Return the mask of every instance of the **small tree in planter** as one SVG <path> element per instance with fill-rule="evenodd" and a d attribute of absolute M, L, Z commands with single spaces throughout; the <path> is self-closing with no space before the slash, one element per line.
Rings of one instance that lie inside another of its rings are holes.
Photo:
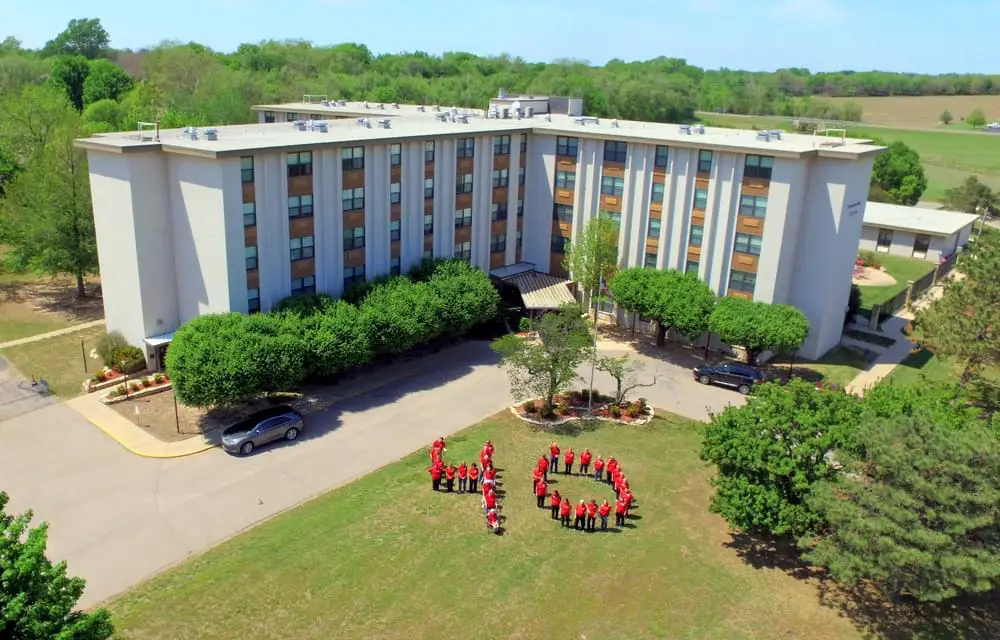
<path fill-rule="evenodd" d="M 633 360 L 627 354 L 616 357 L 607 356 L 598 358 L 596 365 L 597 369 L 606 373 L 616 380 L 616 392 L 612 403 L 618 406 L 623 406 L 626 402 L 627 395 L 637 388 L 650 387 L 657 383 L 657 375 L 653 375 L 652 382 L 646 383 L 640 383 L 638 377 L 644 369 L 643 365 Z"/>

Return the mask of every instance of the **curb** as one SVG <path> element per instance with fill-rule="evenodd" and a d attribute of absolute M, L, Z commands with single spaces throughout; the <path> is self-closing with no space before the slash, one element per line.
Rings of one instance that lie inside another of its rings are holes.
<path fill-rule="evenodd" d="M 87 421 L 132 454 L 145 458 L 156 459 L 165 459 L 182 458 L 198 454 L 220 446 L 213 444 L 203 444 L 199 449 L 187 451 L 180 453 L 153 453 L 137 449 L 127 444 L 112 431 L 102 425 L 91 418 L 86 417 Z"/>

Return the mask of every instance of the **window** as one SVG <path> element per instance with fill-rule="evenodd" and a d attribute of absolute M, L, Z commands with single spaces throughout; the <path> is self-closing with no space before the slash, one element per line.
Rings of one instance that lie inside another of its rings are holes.
<path fill-rule="evenodd" d="M 271 111 L 264 111 L 264 123 L 272 123 L 276 122 L 275 112 Z"/>
<path fill-rule="evenodd" d="M 930 236 L 925 234 L 915 234 L 912 257 L 923 259 L 926 257 L 930 242 Z"/>
<path fill-rule="evenodd" d="M 429 214 L 425 213 L 423 217 L 423 227 L 425 235 L 429 235 L 433 233 L 434 223 L 433 214 Z"/>
<path fill-rule="evenodd" d="M 493 187 L 507 187 L 509 183 L 509 169 L 495 169 L 492 173 L 492 181 Z"/>
<path fill-rule="evenodd" d="M 516 233 L 516 237 L 515 246 L 517 251 L 521 251 L 523 244 L 522 230 L 518 229 Z"/>
<path fill-rule="evenodd" d="M 504 252 L 506 249 L 506 233 L 501 233 L 491 237 L 490 249 L 491 253 Z"/>
<path fill-rule="evenodd" d="M 495 156 L 502 155 L 509 155 L 510 151 L 511 137 L 508 135 L 493 136 L 493 153 Z"/>
<path fill-rule="evenodd" d="M 290 218 L 303 217 L 308 217 L 313 215 L 313 199 L 312 195 L 303 195 L 299 196 L 288 196 L 288 214 Z"/>
<path fill-rule="evenodd" d="M 524 213 L 524 203 L 523 199 L 518 199 L 517 202 L 517 217 L 523 217 Z"/>
<path fill-rule="evenodd" d="M 472 208 L 465 208 L 455 211 L 455 228 L 468 227 L 472 225 Z"/>
<path fill-rule="evenodd" d="M 400 256 L 396 256 L 391 258 L 390 263 L 390 275 L 401 275 L 401 260 Z"/>
<path fill-rule="evenodd" d="M 293 278 L 291 281 L 291 295 L 297 295 L 310 294 L 315 293 L 315 276 L 306 276 L 301 278 Z"/>
<path fill-rule="evenodd" d="M 564 223 L 571 224 L 573 219 L 573 207 L 570 205 L 555 203 L 553 211 L 553 220 Z"/>
<path fill-rule="evenodd" d="M 290 260 L 293 261 L 312 258 L 314 255 L 314 240 L 313 236 L 306 236 L 302 237 L 290 238 L 289 244 L 290 250 Z"/>
<path fill-rule="evenodd" d="M 555 253 L 564 254 L 567 248 L 570 244 L 570 239 L 562 236 L 554 235 L 551 240 L 551 251 Z"/>
<path fill-rule="evenodd" d="M 464 242 L 456 243 L 454 250 L 454 258 L 466 260 L 471 260 L 471 241 L 466 241 Z"/>
<path fill-rule="evenodd" d="M 711 171 L 713 158 L 713 152 L 709 150 L 700 150 L 698 157 L 698 165 L 697 169 L 699 173 L 707 173 Z"/>
<path fill-rule="evenodd" d="M 522 166 L 518 171 L 518 182 L 519 186 L 524 186 L 526 182 L 526 168 Z"/>
<path fill-rule="evenodd" d="M 245 184 L 254 182 L 254 157 L 241 157 L 241 181 Z"/>
<path fill-rule="evenodd" d="M 741 253 L 757 256 L 761 255 L 762 238 L 760 236 L 742 233 L 736 233 L 734 244 L 734 251 Z"/>
<path fill-rule="evenodd" d="M 459 138 L 457 142 L 457 148 L 456 152 L 457 158 L 473 158 L 475 154 L 475 139 L 470 137 L 471 138 Z"/>
<path fill-rule="evenodd" d="M 342 164 L 342 170 L 345 171 L 364 169 L 365 163 L 364 147 L 346 147 L 341 150 Z"/>
<path fill-rule="evenodd" d="M 742 216 L 764 218 L 767 206 L 767 198 L 764 196 L 757 196 L 745 195 L 741 197 L 739 213 Z"/>
<path fill-rule="evenodd" d="M 352 227 L 344 230 L 343 241 L 344 251 L 363 248 L 365 245 L 365 227 Z"/>
<path fill-rule="evenodd" d="M 578 156 L 579 139 L 575 137 L 570 137 L 558 136 L 557 139 L 556 154 L 559 156 L 563 156 L 575 158 Z"/>
<path fill-rule="evenodd" d="M 650 217 L 647 232 L 647 237 L 652 238 L 659 238 L 660 234 L 661 224 L 661 219 Z"/>
<path fill-rule="evenodd" d="M 520 144 L 519 153 L 526 153 L 527 147 L 528 138 L 527 134 L 520 134 Z"/>
<path fill-rule="evenodd" d="M 689 234 L 689 246 L 694 247 L 700 247 L 702 243 L 704 230 L 702 225 L 692 225 Z"/>
<path fill-rule="evenodd" d="M 604 160 L 609 162 L 624 163 L 626 162 L 627 154 L 627 143 L 623 142 L 605 141 L 604 146 Z"/>
<path fill-rule="evenodd" d="M 657 203 L 662 203 L 664 199 L 665 184 L 661 182 L 654 182 L 652 186 L 651 197 L 651 201 Z"/>
<path fill-rule="evenodd" d="M 767 156 L 751 155 L 747 155 L 745 160 L 744 177 L 760 178 L 766 180 L 770 180 L 772 175 L 773 165 L 773 157 Z"/>
<path fill-rule="evenodd" d="M 456 194 L 468 193 L 472 193 L 473 189 L 473 173 L 468 173 L 466 174 L 461 174 L 456 184 Z"/>
<path fill-rule="evenodd" d="M 888 252 L 893 240 L 893 231 L 889 229 L 879 229 L 876 246 L 876 250 L 882 252 Z"/>
<path fill-rule="evenodd" d="M 557 189 L 562 189 L 575 190 L 575 182 L 576 176 L 575 172 L 557 170 L 555 174 L 555 185 Z"/>
<path fill-rule="evenodd" d="M 390 144 L 390 166 L 401 166 L 401 144 Z"/>
<path fill-rule="evenodd" d="M 390 188 L 389 192 L 390 200 L 390 204 L 399 204 L 401 201 L 401 183 L 390 183 Z"/>
<path fill-rule="evenodd" d="M 694 193 L 693 204 L 693 208 L 702 210 L 706 209 L 707 205 L 708 191 L 704 188 L 696 188 Z"/>
<path fill-rule="evenodd" d="M 701 264 L 697 261 L 687 260 L 685 267 L 685 273 L 693 273 L 697 275 Z"/>
<path fill-rule="evenodd" d="M 348 189 L 344 189 L 342 192 L 342 202 L 344 211 L 350 211 L 364 209 L 365 205 L 364 190 L 363 186 L 358 188 Z"/>
<path fill-rule="evenodd" d="M 424 158 L 425 162 L 434 162 L 435 156 L 435 145 L 434 141 L 426 141 L 425 143 Z"/>
<path fill-rule="evenodd" d="M 300 152 L 298 153 L 291 153 L 286 156 L 287 170 L 287 175 L 289 178 L 294 177 L 312 175 L 312 156 L 311 152 Z"/>
<path fill-rule="evenodd" d="M 399 241 L 401 237 L 401 220 L 391 220 L 389 228 L 390 232 L 390 241 Z"/>
<path fill-rule="evenodd" d="M 508 215 L 508 210 L 507 201 L 495 202 L 491 204 L 491 217 L 493 221 L 506 220 Z"/>
<path fill-rule="evenodd" d="M 344 268 L 344 291 L 356 283 L 365 281 L 366 276 L 364 264 Z"/>
<path fill-rule="evenodd" d="M 424 195 L 425 199 L 432 199 L 434 196 L 434 182 L 433 178 L 425 178 L 424 183 Z"/>
<path fill-rule="evenodd" d="M 649 268 L 656 268 L 657 262 L 657 254 L 653 253 L 647 252 L 644 258 L 644 267 Z"/>
<path fill-rule="evenodd" d="M 290 122 L 294 122 L 298 120 L 299 120 L 299 114 L 295 112 L 287 112 L 286 115 L 286 121 Z"/>
<path fill-rule="evenodd" d="M 254 245 L 252 246 L 245 246 L 245 260 L 246 270 L 253 270 L 258 268 L 258 247 Z"/>
<path fill-rule="evenodd" d="M 668 164 L 668 146 L 657 145 L 655 149 L 654 166 L 657 168 L 666 168 Z"/>
<path fill-rule="evenodd" d="M 259 289 L 255 288 L 250 288 L 247 293 L 248 313 L 255 313 L 260 311 L 260 300 Z"/>
<path fill-rule="evenodd" d="M 602 176 L 601 193 L 605 195 L 618 196 L 622 196 L 624 191 L 624 182 L 623 178 L 620 178 L 608 176 Z"/>
<path fill-rule="evenodd" d="M 606 210 L 600 210 L 599 213 L 599 217 L 605 218 L 612 221 L 615 225 L 620 227 L 621 223 L 621 218 L 622 214 L 619 212 L 610 211 Z"/>
<path fill-rule="evenodd" d="M 753 294 L 756 280 L 756 274 L 752 273 L 733 270 L 730 275 L 728 289 L 731 291 L 739 291 Z"/>
<path fill-rule="evenodd" d="M 253 226 L 256 224 L 256 219 L 255 202 L 248 202 L 243 204 L 243 223 L 244 227 Z"/>

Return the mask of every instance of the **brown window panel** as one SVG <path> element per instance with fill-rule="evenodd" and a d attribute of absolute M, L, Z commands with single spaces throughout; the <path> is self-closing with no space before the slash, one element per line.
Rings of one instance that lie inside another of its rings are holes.
<path fill-rule="evenodd" d="M 523 217 L 517 219 L 517 224 L 516 228 L 519 230 L 523 229 Z"/>
<path fill-rule="evenodd" d="M 244 228 L 245 246 L 257 246 L 257 226 L 249 226 Z"/>
<path fill-rule="evenodd" d="M 696 173 L 696 181 L 704 181 L 706 184 L 708 181 L 710 176 L 710 172 L 702 172 L 700 171 Z"/>
<path fill-rule="evenodd" d="M 507 187 L 494 187 L 492 195 L 492 202 L 507 202 L 509 192 Z"/>
<path fill-rule="evenodd" d="M 401 166 L 393 166 L 390 171 L 391 183 L 397 183 L 401 182 Z"/>
<path fill-rule="evenodd" d="M 554 199 L 556 203 L 569 205 L 573 205 L 574 201 L 574 191 L 569 189 L 561 189 L 557 188 L 555 191 L 555 195 Z"/>
<path fill-rule="evenodd" d="M 462 227 L 455 229 L 454 237 L 456 245 L 457 243 L 471 241 L 471 235 L 472 227 Z"/>
<path fill-rule="evenodd" d="M 291 196 L 312 195 L 313 191 L 313 186 L 312 175 L 306 175 L 304 176 L 296 176 L 288 178 L 288 195 Z"/>
<path fill-rule="evenodd" d="M 689 260 L 696 261 L 700 261 L 701 251 L 701 247 L 689 246 L 687 252 L 687 256 Z"/>
<path fill-rule="evenodd" d="M 304 218 L 300 217 L 289 220 L 289 237 L 294 238 L 314 235 L 314 225 L 313 217 Z"/>
<path fill-rule="evenodd" d="M 554 220 L 552 224 L 552 234 L 564 237 L 572 237 L 572 223 L 562 222 Z"/>
<path fill-rule="evenodd" d="M 523 201 L 524 197 L 524 189 L 525 189 L 524 185 L 519 185 L 518 190 L 518 199 L 519 199 Z"/>
<path fill-rule="evenodd" d="M 699 173 L 696 179 L 695 184 L 695 188 L 709 189 L 709 181 L 706 174 Z"/>
<path fill-rule="evenodd" d="M 691 224 L 705 226 L 705 219 L 704 210 L 693 209 L 691 217 Z"/>
<path fill-rule="evenodd" d="M 315 271 L 315 260 L 310 258 L 295 261 L 291 263 L 291 278 L 301 278 L 314 275 Z"/>
<path fill-rule="evenodd" d="M 390 220 L 401 220 L 401 203 L 390 204 Z"/>
<path fill-rule="evenodd" d="M 748 300 L 753 300 L 753 294 L 749 292 L 742 291 L 736 290 L 728 290 L 727 293 L 727 297 L 742 298 Z"/>
<path fill-rule="evenodd" d="M 744 177 L 742 183 L 742 195 L 767 196 L 769 192 L 770 181 L 759 178 L 748 177 Z"/>
<path fill-rule="evenodd" d="M 493 169 L 509 169 L 509 155 L 495 155 L 493 158 Z"/>
<path fill-rule="evenodd" d="M 602 165 L 602 175 L 607 176 L 620 178 L 624 178 L 625 164 L 621 163 L 604 161 Z"/>
<path fill-rule="evenodd" d="M 655 170 L 652 172 L 653 180 L 656 182 L 665 182 L 666 177 L 666 173 L 661 170 Z"/>
<path fill-rule="evenodd" d="M 351 267 L 361 265 L 365 263 L 365 248 L 360 248 L 358 249 L 352 249 L 344 252 L 344 267 Z"/>
<path fill-rule="evenodd" d="M 491 227 L 491 234 L 496 235 L 500 233 L 505 233 L 507 228 L 507 220 L 498 220 L 492 222 Z"/>
<path fill-rule="evenodd" d="M 394 258 L 400 256 L 401 250 L 401 241 L 392 241 L 390 247 L 390 256 Z"/>
<path fill-rule="evenodd" d="M 496 252 L 491 254 L 490 261 L 490 268 L 495 269 L 500 267 L 505 266 L 505 252 Z"/>
<path fill-rule="evenodd" d="M 575 159 L 560 159 L 557 161 L 556 170 L 561 171 L 575 172 L 577 167 L 577 163 Z"/>
<path fill-rule="evenodd" d="M 358 188 L 364 186 L 364 169 L 354 170 L 344 171 L 342 174 L 342 189 L 348 189 Z"/>
<path fill-rule="evenodd" d="M 424 237 L 425 239 L 423 247 L 424 251 L 433 250 L 433 242 L 432 237 L 429 235 Z"/>
<path fill-rule="evenodd" d="M 519 161 L 521 167 L 525 166 L 526 160 L 526 153 L 520 153 L 519 156 Z"/>
<path fill-rule="evenodd" d="M 255 185 L 252 181 L 248 183 L 242 183 L 242 202 L 245 203 L 255 202 Z"/>
<path fill-rule="evenodd" d="M 600 199 L 600 209 L 616 212 L 621 212 L 621 202 L 622 198 L 619 196 L 612 196 L 601 194 Z"/>
<path fill-rule="evenodd" d="M 658 238 L 646 238 L 646 252 L 651 253 L 658 253 Z"/>
<path fill-rule="evenodd" d="M 247 270 L 247 288 L 250 289 L 259 288 L 259 274 L 258 269 Z"/>
<path fill-rule="evenodd" d="M 473 193 L 465 193 L 463 194 L 457 194 L 455 201 L 455 208 L 457 209 L 472 208 L 472 201 Z"/>
<path fill-rule="evenodd" d="M 363 210 L 360 211 L 354 211 L 344 214 L 343 221 L 343 228 L 348 229 L 358 227 L 365 227 L 365 215 Z"/>
<path fill-rule="evenodd" d="M 662 202 L 651 202 L 649 207 L 651 212 L 659 214 L 662 213 Z M 660 216 L 655 216 L 658 217 Z"/>
<path fill-rule="evenodd" d="M 763 232 L 764 220 L 759 218 L 744 216 L 737 216 L 737 232 L 746 233 L 752 235 L 762 236 Z"/>
<path fill-rule="evenodd" d="M 457 174 L 464 174 L 473 173 L 474 169 L 474 158 L 460 158 L 457 163 Z"/>
<path fill-rule="evenodd" d="M 434 162 L 425 162 L 425 171 L 424 175 L 425 179 L 430 178 L 434 178 Z"/>
<path fill-rule="evenodd" d="M 433 214 L 434 210 L 434 203 L 433 199 L 424 199 L 424 213 Z"/>
<path fill-rule="evenodd" d="M 732 268 L 738 271 L 756 273 L 758 268 L 759 257 L 742 253 L 734 252 L 732 262 Z"/>

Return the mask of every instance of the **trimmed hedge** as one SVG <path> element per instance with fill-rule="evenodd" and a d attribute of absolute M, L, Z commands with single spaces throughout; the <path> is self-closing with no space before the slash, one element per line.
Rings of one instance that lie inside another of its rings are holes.
<path fill-rule="evenodd" d="M 329 377 L 369 362 L 376 356 L 399 354 L 443 336 L 460 337 L 479 324 L 494 320 L 500 308 L 499 295 L 485 273 L 463 261 L 448 260 L 424 263 L 418 269 L 419 283 L 407 277 L 388 278 L 365 287 L 357 305 L 320 294 L 282 300 L 273 312 L 250 315 L 234 313 L 201 316 L 185 324 L 175 334 L 166 359 L 166 367 L 179 400 L 189 406 L 208 407 L 230 405 L 268 393 L 286 390 L 311 377 Z"/>

